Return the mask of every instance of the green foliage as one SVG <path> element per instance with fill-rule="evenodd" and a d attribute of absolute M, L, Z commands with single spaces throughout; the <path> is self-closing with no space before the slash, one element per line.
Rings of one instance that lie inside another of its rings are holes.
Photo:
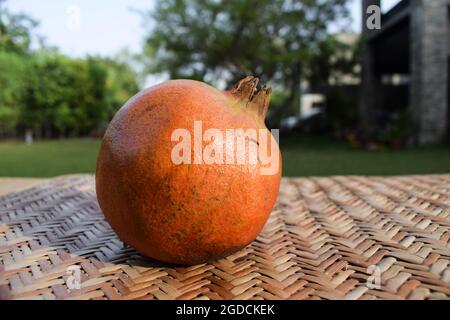
<path fill-rule="evenodd" d="M 82 108 L 84 108 L 89 100 L 89 90 L 88 86 L 89 76 L 86 64 L 81 61 L 77 61 L 58 54 L 52 54 L 42 53 L 33 57 L 33 68 L 35 72 L 33 77 L 30 82 L 29 94 L 27 108 L 24 113 L 24 122 L 26 126 L 39 130 L 44 129 L 47 136 L 54 130 L 58 131 L 61 134 L 65 134 L 68 130 L 83 129 L 86 125 Z"/>
<path fill-rule="evenodd" d="M 31 43 L 36 37 L 33 32 L 36 22 L 28 16 L 21 14 L 14 14 L 6 10 L 2 5 L 4 1 L 0 0 L 0 138 L 21 133 L 29 128 L 38 136 L 49 137 L 86 135 L 104 130 L 107 124 L 117 110 L 133 95 L 138 91 L 137 74 L 127 62 L 97 57 L 90 57 L 82 59 L 74 59 L 59 53 L 57 49 L 51 49 L 44 47 L 32 50 L 30 48 Z"/>
<path fill-rule="evenodd" d="M 136 74 L 128 65 L 101 58 L 73 59 L 57 53 L 40 52 L 33 57 L 33 69 L 36 75 L 31 81 L 28 99 L 27 109 L 24 113 L 24 124 L 39 131 L 43 130 L 44 135 L 54 134 L 75 136 L 88 134 L 103 129 L 118 108 L 124 104 L 127 99 L 138 91 L 138 86 L 136 82 Z M 117 75 L 124 75 L 123 79 Z"/>
<path fill-rule="evenodd" d="M 360 42 L 358 34 L 347 34 L 328 35 L 319 45 L 319 50 L 315 51 L 313 56 L 311 58 L 311 65 L 308 71 L 308 78 L 312 87 L 318 87 L 326 85 L 331 81 L 333 85 L 338 86 L 343 84 L 342 81 L 351 77 L 357 79 L 359 76 L 359 71 L 357 67 L 359 62 L 360 52 Z"/>
<path fill-rule="evenodd" d="M 114 59 L 102 59 L 100 62 L 108 72 L 107 73 L 107 77 L 105 85 L 106 101 L 106 119 L 111 119 L 117 110 L 133 95 L 139 91 L 139 86 L 137 81 L 138 75 L 130 66 L 128 63 L 124 62 L 119 58 Z"/>
<path fill-rule="evenodd" d="M 33 19 L 24 14 L 15 14 L 8 11 L 3 5 L 4 1 L 0 0 L 0 51 L 12 52 L 23 55 L 29 53 L 31 41 L 32 41 L 32 30 L 37 26 L 37 22 Z"/>
<path fill-rule="evenodd" d="M 18 55 L 14 53 L 4 52 L 0 51 L 0 136 L 12 132 L 18 123 L 21 110 L 24 104 L 24 96 L 26 92 L 26 85 L 27 77 L 29 72 L 27 63 Z"/>
<path fill-rule="evenodd" d="M 186 1 L 176 0 L 160 1 L 149 17 L 155 24 L 146 40 L 146 54 L 150 58 L 148 62 L 149 70 L 153 72 L 168 72 L 171 78 L 188 78 L 199 79 L 221 85 L 229 86 L 247 74 L 258 76 L 264 81 L 281 86 L 283 91 L 287 93 L 280 110 L 292 110 L 298 98 L 301 80 L 314 75 L 313 68 L 324 44 L 333 45 L 328 40 L 328 25 L 334 21 L 348 17 L 347 0 L 192 0 Z M 329 53 L 334 53 L 331 47 Z"/>
<path fill-rule="evenodd" d="M 329 23 L 348 17 L 347 0 L 169 0 L 159 2 L 150 16 L 154 26 L 146 39 L 145 50 L 146 63 L 149 71 L 157 73 L 169 73 L 171 78 L 191 78 L 211 82 L 222 87 L 227 87 L 249 73 L 259 77 L 264 82 L 270 82 L 274 87 L 273 103 L 269 116 L 277 121 L 287 114 L 293 114 L 298 110 L 301 80 L 306 79 L 313 84 L 323 84 L 335 69 L 346 70 L 341 58 L 335 61 L 331 59 L 342 46 L 329 35 Z M 127 62 L 120 59 L 108 59 L 97 57 L 74 59 L 41 45 L 39 49 L 31 49 L 38 38 L 34 33 L 36 22 L 25 15 L 11 13 L 2 6 L 4 0 L 0 1 L 0 135 L 22 134 L 24 130 L 31 129 L 39 136 L 49 137 L 86 135 L 103 130 L 108 122 L 120 106 L 138 91 L 137 75 Z"/>

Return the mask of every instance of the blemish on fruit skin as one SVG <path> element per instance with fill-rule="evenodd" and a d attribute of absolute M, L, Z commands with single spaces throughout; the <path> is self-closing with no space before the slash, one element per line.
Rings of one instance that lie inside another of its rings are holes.
<path fill-rule="evenodd" d="M 191 128 L 194 120 L 201 119 L 209 128 L 241 128 L 264 127 L 259 111 L 264 112 L 266 105 L 255 104 L 254 95 L 234 97 L 232 91 L 225 93 L 195 81 L 177 80 L 149 89 L 132 99 L 114 120 L 105 141 L 111 151 L 108 160 L 100 149 L 98 177 L 108 177 L 111 172 L 120 179 L 98 179 L 111 185 L 98 186 L 97 193 L 101 207 L 107 208 L 109 217 L 121 217 L 110 221 L 120 238 L 140 249 L 141 253 L 156 259 L 171 263 L 191 264 L 214 260 L 245 247 L 259 232 L 258 228 L 267 219 L 279 188 L 280 176 L 262 177 L 255 171 L 257 167 L 235 166 L 214 166 L 205 168 L 188 166 L 174 167 L 170 160 L 170 135 L 175 128 Z M 232 111 L 228 106 L 230 102 L 237 102 Z M 117 161 L 110 161 L 111 157 L 120 160 L 120 171 Z M 113 198 L 115 205 L 106 207 L 104 203 L 112 203 Z M 248 78 L 240 84 L 248 85 Z"/>
<path fill-rule="evenodd" d="M 186 231 L 184 230 L 182 230 L 172 235 L 171 237 L 176 244 L 177 244 L 182 241 L 185 237 L 186 235 Z"/>
<path fill-rule="evenodd" d="M 217 202 L 221 203 L 223 201 L 216 196 L 214 196 L 210 198 L 209 199 L 215 202 Z"/>

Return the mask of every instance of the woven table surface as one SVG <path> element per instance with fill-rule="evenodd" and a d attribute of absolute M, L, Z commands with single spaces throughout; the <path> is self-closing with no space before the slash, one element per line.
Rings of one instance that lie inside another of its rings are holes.
<path fill-rule="evenodd" d="M 220 261 L 189 267 L 175 267 L 144 258 L 121 242 L 104 219 L 97 202 L 94 189 L 94 176 L 74 176 L 57 178 L 21 192 L 0 196 L 0 298 L 5 299 L 450 299 L 450 175 L 401 177 L 340 177 L 284 179 L 277 204 L 268 223 L 258 239 L 245 249 Z M 73 287 L 74 278 L 79 280 L 81 288 Z M 74 265 L 78 272 L 77 278 L 73 270 Z"/>

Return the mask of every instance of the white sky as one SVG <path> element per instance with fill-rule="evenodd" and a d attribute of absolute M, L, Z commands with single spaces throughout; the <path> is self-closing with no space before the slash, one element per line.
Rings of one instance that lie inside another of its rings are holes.
<path fill-rule="evenodd" d="M 21 11 L 29 14 L 40 22 L 38 32 L 46 38 L 48 44 L 58 46 L 63 53 L 73 56 L 83 56 L 87 54 L 113 55 L 121 49 L 127 47 L 134 52 L 139 51 L 142 45 L 144 30 L 141 17 L 133 9 L 143 10 L 152 7 L 153 0 L 33 0 L 7 0 L 6 5 L 10 10 L 16 12 Z M 79 28 L 74 19 L 74 8 L 79 8 Z"/>
<path fill-rule="evenodd" d="M 141 47 L 145 30 L 142 26 L 142 18 L 132 9 L 147 10 L 152 8 L 155 2 L 154 0 L 41 0 L 7 0 L 6 5 L 9 9 L 15 12 L 21 11 L 29 14 L 40 22 L 39 33 L 45 37 L 48 44 L 58 46 L 63 53 L 73 56 L 83 56 L 87 54 L 113 55 L 123 48 L 127 48 L 133 52 L 138 52 Z M 351 0 L 350 6 L 353 18 L 351 29 L 355 31 L 360 31 L 360 24 L 361 0 Z M 383 10 L 386 10 L 396 4 L 400 0 L 382 0 Z M 76 12 L 79 7 L 79 26 L 77 23 Z"/>

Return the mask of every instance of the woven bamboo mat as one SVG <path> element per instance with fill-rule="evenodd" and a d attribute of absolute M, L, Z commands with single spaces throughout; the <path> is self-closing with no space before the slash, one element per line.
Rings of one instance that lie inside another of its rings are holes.
<path fill-rule="evenodd" d="M 92 176 L 75 176 L 55 179 L 25 191 L 0 197 L 0 298 L 7 299 L 450 299 L 450 175 L 383 178 L 347 177 L 292 179 L 284 179 L 278 202 L 266 227 L 257 240 L 243 251 L 214 263 L 188 267 L 174 267 L 143 258 L 132 249 L 123 246 L 101 215 L 94 192 L 94 180 Z M 74 288 L 74 279 L 80 279 L 81 289 Z"/>

